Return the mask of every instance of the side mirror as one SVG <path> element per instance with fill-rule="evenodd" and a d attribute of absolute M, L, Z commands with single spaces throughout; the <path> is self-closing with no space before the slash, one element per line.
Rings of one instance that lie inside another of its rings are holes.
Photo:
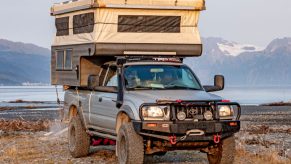
<path fill-rule="evenodd" d="M 89 75 L 88 80 L 88 87 L 90 90 L 94 90 L 95 88 L 99 86 L 99 76 L 97 75 Z"/>
<path fill-rule="evenodd" d="M 203 86 L 203 88 L 204 88 L 206 92 L 211 92 L 220 91 L 224 89 L 224 76 L 220 75 L 215 75 L 214 80 L 214 86 Z"/>

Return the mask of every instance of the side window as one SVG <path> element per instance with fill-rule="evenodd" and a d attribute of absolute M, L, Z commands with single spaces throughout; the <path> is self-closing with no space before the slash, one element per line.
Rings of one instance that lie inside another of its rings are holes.
<path fill-rule="evenodd" d="M 73 50 L 71 49 L 68 49 L 64 50 L 57 50 L 56 53 L 56 70 L 72 70 L 72 66 Z"/>
<path fill-rule="evenodd" d="M 94 28 L 95 21 L 94 20 L 94 12 L 90 13 L 89 13 L 77 15 L 73 16 L 73 34 L 89 33 L 93 32 Z"/>
<path fill-rule="evenodd" d="M 113 86 L 117 87 L 118 86 L 117 81 L 117 75 L 116 71 L 117 71 L 116 67 L 112 67 L 108 68 L 108 70 L 106 80 L 104 84 L 106 84 L 103 86 Z"/>
<path fill-rule="evenodd" d="M 64 69 L 68 70 L 72 70 L 72 58 L 73 50 L 71 49 L 67 49 L 65 52 L 65 62 Z"/>
<path fill-rule="evenodd" d="M 59 36 L 62 36 L 69 35 L 69 17 L 64 17 L 62 18 L 56 18 L 55 23 L 56 28 L 57 30 L 57 34 L 55 35 Z"/>
<path fill-rule="evenodd" d="M 102 68 L 99 74 L 99 85 L 102 86 L 103 86 L 103 84 L 107 71 L 107 66 L 106 68 Z"/>
<path fill-rule="evenodd" d="M 60 50 L 57 50 L 56 53 L 56 69 L 58 70 L 62 70 L 63 69 L 64 57 L 64 51 Z"/>
<path fill-rule="evenodd" d="M 111 77 L 111 80 L 110 78 L 106 85 L 106 86 L 110 86 L 113 87 L 111 86 L 117 87 L 118 85 L 118 81 L 117 77 L 118 79 L 117 75 L 118 74 L 114 75 L 115 76 Z"/>

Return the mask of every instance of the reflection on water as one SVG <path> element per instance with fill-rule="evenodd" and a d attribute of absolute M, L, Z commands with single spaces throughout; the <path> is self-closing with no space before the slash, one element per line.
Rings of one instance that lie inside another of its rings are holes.
<path fill-rule="evenodd" d="M 291 86 L 268 86 L 270 87 L 263 86 L 258 87 L 226 87 L 224 91 L 213 93 L 235 102 L 236 101 L 243 104 L 258 104 L 274 102 L 283 101 L 291 101 Z M 55 87 L 51 86 L 39 87 L 30 87 L 24 86 L 26 87 L 0 87 L 0 101 L 13 101 L 19 99 L 27 101 L 56 101 L 57 99 Z M 58 86 L 59 95 L 61 100 L 63 100 L 63 96 L 64 94 L 62 88 Z"/>

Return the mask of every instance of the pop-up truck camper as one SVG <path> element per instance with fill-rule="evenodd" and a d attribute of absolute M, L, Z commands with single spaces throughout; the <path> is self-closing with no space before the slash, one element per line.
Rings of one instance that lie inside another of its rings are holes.
<path fill-rule="evenodd" d="M 208 154 L 209 163 L 232 163 L 234 159 L 235 145 L 233 134 L 240 130 L 240 107 L 237 103 L 225 101 L 221 97 L 208 93 L 224 89 L 224 77 L 220 75 L 215 76 L 214 86 L 202 86 L 198 78 L 190 68 L 182 63 L 184 57 L 199 57 L 202 53 L 202 45 L 198 27 L 199 13 L 205 9 L 205 0 L 74 0 L 52 5 L 51 9 L 51 15 L 55 17 L 56 34 L 52 46 L 51 71 L 51 84 L 56 85 L 63 85 L 65 90 L 64 115 L 64 120 L 69 122 L 69 150 L 73 157 L 80 157 L 88 155 L 90 146 L 105 143 L 100 141 L 112 141 L 108 143 L 116 143 L 116 153 L 119 163 L 145 163 L 149 157 L 156 155 L 165 155 L 167 151 L 186 149 L 187 150 L 199 150 Z"/>

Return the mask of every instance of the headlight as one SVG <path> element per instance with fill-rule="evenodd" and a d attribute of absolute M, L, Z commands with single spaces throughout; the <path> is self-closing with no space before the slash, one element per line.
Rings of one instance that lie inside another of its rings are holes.
<path fill-rule="evenodd" d="M 220 117 L 228 117 L 229 118 L 233 116 L 234 115 L 234 111 L 232 107 L 227 105 L 220 105 L 222 106 L 218 106 L 219 114 Z"/>
<path fill-rule="evenodd" d="M 146 106 L 142 107 L 142 115 L 144 120 L 169 120 L 169 114 L 168 107 L 166 106 Z"/>

